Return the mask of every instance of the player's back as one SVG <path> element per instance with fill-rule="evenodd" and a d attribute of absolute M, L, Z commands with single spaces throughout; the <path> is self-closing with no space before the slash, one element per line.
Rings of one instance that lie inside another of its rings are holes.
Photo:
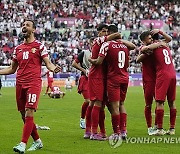
<path fill-rule="evenodd" d="M 108 80 L 110 78 L 116 78 L 116 79 L 121 81 L 122 82 L 128 82 L 129 78 L 129 77 L 127 69 L 129 65 L 129 50 L 122 42 L 118 41 L 110 41 L 109 44 L 107 53 L 106 58 L 107 63 L 108 67 L 108 71 L 107 76 Z"/>
<path fill-rule="evenodd" d="M 173 64 L 170 48 L 168 47 L 161 47 L 154 50 L 155 61 L 156 71 L 156 78 L 159 79 L 173 78 L 176 77 L 175 69 Z"/>
<path fill-rule="evenodd" d="M 99 37 L 94 40 L 91 53 L 92 56 L 90 57 L 93 59 L 97 59 L 98 57 L 99 52 L 102 44 L 105 42 L 106 42 L 107 38 L 106 36 L 101 36 L 103 37 Z M 104 73 L 103 70 L 102 66 L 103 67 L 102 65 L 92 65 L 90 69 L 89 76 L 91 78 L 104 78 L 104 74 L 103 76 Z"/>
<path fill-rule="evenodd" d="M 154 61 L 155 63 L 154 54 L 150 54 L 152 55 L 148 55 L 142 62 L 142 75 L 143 81 L 154 81 L 155 83 L 156 77 L 156 71 Z M 143 46 L 143 44 L 140 48 L 139 46 L 139 50 L 141 50 L 141 49 Z"/>

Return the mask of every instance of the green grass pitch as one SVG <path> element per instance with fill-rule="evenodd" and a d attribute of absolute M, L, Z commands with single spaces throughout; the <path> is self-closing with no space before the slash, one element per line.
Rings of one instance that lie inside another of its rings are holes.
<path fill-rule="evenodd" d="M 46 154 L 69 154 L 76 153 L 97 154 L 101 153 L 105 154 L 118 153 L 123 153 L 125 154 L 130 153 L 139 154 L 143 153 L 147 154 L 158 153 L 180 153 L 180 143 L 165 144 L 167 143 L 144 143 L 140 144 L 136 143 L 124 143 L 119 147 L 114 149 L 110 147 L 108 141 L 101 142 L 99 141 L 84 140 L 83 137 L 84 130 L 79 128 L 79 124 L 81 104 L 83 103 L 83 98 L 77 92 L 75 86 L 72 91 L 73 92 L 67 91 L 64 99 L 56 99 L 56 100 L 48 98 L 48 96 L 44 96 L 42 91 L 38 110 L 35 114 L 35 122 L 41 126 L 45 125 L 51 127 L 50 131 L 40 130 L 39 133 L 44 145 L 43 149 L 32 152 L 27 152 L 25 153 Z M 12 147 L 20 142 L 23 123 L 22 123 L 20 115 L 16 109 L 15 96 L 15 88 L 2 88 L 2 96 L 0 96 L 0 154 L 9 154 L 13 153 Z M 127 110 L 128 116 L 127 128 L 129 137 L 148 137 L 147 132 L 144 115 L 144 105 L 143 92 L 141 87 L 129 87 L 128 92 L 125 104 Z M 106 127 L 107 133 L 109 136 L 112 132 L 110 117 L 109 113 L 106 108 Z M 164 128 L 167 129 L 169 128 L 169 111 L 166 102 L 165 107 Z M 180 137 L 180 117 L 178 111 L 177 115 L 178 115 L 176 123 L 176 135 L 173 137 Z M 179 112 L 180 106 L 180 87 L 177 87 L 177 100 L 176 98 L 177 109 Z M 32 141 L 32 140 L 30 137 L 27 147 L 28 149 Z M 166 135 L 162 137 L 170 137 Z M 153 111 L 155 106 L 153 105 Z"/>

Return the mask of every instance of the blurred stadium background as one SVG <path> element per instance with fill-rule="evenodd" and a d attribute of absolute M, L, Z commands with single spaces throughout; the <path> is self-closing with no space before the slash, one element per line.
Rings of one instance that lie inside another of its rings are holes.
<path fill-rule="evenodd" d="M 0 19 L 0 66 L 5 66 L 10 65 L 13 49 L 22 41 L 21 32 L 21 24 L 25 18 L 29 18 L 35 20 L 37 25 L 36 38 L 45 44 L 48 50 L 51 59 L 53 63 L 62 66 L 62 73 L 55 75 L 58 80 L 66 78 L 70 76 L 74 79 L 78 77 L 78 73 L 71 65 L 72 61 L 77 54 L 84 50 L 89 50 L 89 45 L 88 40 L 90 37 L 97 36 L 96 28 L 99 23 L 116 24 L 122 34 L 123 38 L 133 42 L 138 46 L 140 45 L 138 38 L 138 36 L 143 30 L 157 28 L 166 32 L 172 36 L 173 40 L 170 44 L 175 66 L 177 73 L 178 85 L 180 85 L 179 81 L 180 79 L 180 2 L 176 0 L 173 1 L 163 0 L 142 0 L 138 1 L 134 0 L 76 0 L 77 1 L 69 0 L 0 0 L 0 10 L 1 14 Z M 130 53 L 130 65 L 129 69 L 131 82 L 129 83 L 132 85 L 141 85 L 141 64 L 136 64 L 135 60 L 138 52 L 135 50 Z M 14 75 L 2 77 L 3 86 L 9 86 L 14 85 Z"/>

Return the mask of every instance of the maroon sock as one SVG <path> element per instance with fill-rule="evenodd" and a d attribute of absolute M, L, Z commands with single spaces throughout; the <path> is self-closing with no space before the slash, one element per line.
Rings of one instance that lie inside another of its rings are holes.
<path fill-rule="evenodd" d="M 163 127 L 163 121 L 164 113 L 164 109 L 156 109 L 157 123 L 157 127 L 158 129 L 162 129 Z"/>
<path fill-rule="evenodd" d="M 175 128 L 176 114 L 177 113 L 176 109 L 170 109 L 170 128 L 173 128 L 171 129 Z"/>
<path fill-rule="evenodd" d="M 104 124 L 105 118 L 105 114 L 104 110 L 100 110 L 99 117 L 99 123 L 100 131 L 102 134 L 106 134 L 105 127 L 105 122 Z"/>
<path fill-rule="evenodd" d="M 148 128 L 152 126 L 152 121 L 151 108 L 145 106 L 144 112 L 146 120 L 147 126 Z"/>
<path fill-rule="evenodd" d="M 86 114 L 85 118 L 86 116 L 86 130 L 84 131 L 88 132 L 91 132 L 91 114 L 93 106 L 88 106 L 87 109 Z"/>
<path fill-rule="evenodd" d="M 126 113 L 120 113 L 120 125 L 121 131 L 126 131 L 126 127 L 127 115 Z"/>
<path fill-rule="evenodd" d="M 98 106 L 93 106 L 92 113 L 91 113 L 92 127 L 92 133 L 95 134 L 97 133 L 97 130 L 99 121 L 99 117 L 100 107 Z"/>
<path fill-rule="evenodd" d="M 33 117 L 26 117 L 25 120 L 25 122 L 23 130 L 22 140 L 21 141 L 25 143 L 27 143 L 28 140 L 32 132 L 34 123 L 33 121 Z"/>
<path fill-rule="evenodd" d="M 119 134 L 120 134 L 120 122 L 119 124 L 120 120 L 120 114 L 118 115 L 111 115 L 112 121 L 112 125 L 114 133 Z"/>
<path fill-rule="evenodd" d="M 82 104 L 81 111 L 81 118 L 84 119 L 85 117 L 86 111 L 89 104 L 90 103 L 85 102 Z"/>
<path fill-rule="evenodd" d="M 35 124 L 33 124 L 33 129 L 31 135 L 34 141 L 37 141 L 35 140 L 39 139 L 39 135 L 37 131 L 37 129 Z"/>

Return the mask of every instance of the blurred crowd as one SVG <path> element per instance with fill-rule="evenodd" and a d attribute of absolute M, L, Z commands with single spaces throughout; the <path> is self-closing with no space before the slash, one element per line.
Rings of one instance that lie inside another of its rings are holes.
<path fill-rule="evenodd" d="M 174 38 L 170 45 L 177 73 L 180 72 L 180 1 L 154 0 L 141 0 L 137 1 L 133 0 L 75 0 L 77 1 L 69 0 L 0 0 L 0 10 L 1 14 L 0 19 L 0 65 L 9 65 L 13 50 L 22 40 L 21 33 L 21 24 L 25 18 L 27 18 L 35 20 L 37 27 L 36 34 L 36 38 L 45 44 L 49 52 L 49 54 L 53 63 L 61 65 L 63 69 L 63 72 L 67 72 L 76 71 L 71 67 L 71 63 L 74 57 L 83 50 L 88 50 L 89 46 L 88 39 L 91 37 L 97 36 L 96 28 L 98 24 L 103 23 L 112 24 L 116 24 L 121 32 L 125 32 L 124 38 L 130 40 L 138 46 L 141 46 L 137 36 L 145 29 L 153 28 L 153 24 L 147 27 L 141 23 L 141 20 L 159 20 L 163 21 L 164 25 L 162 29 L 170 34 Z M 137 55 L 137 50 L 131 52 L 129 72 L 132 73 L 141 72 L 141 68 L 140 64 L 136 64 L 135 60 Z M 67 19 L 71 20 L 68 24 Z"/>

